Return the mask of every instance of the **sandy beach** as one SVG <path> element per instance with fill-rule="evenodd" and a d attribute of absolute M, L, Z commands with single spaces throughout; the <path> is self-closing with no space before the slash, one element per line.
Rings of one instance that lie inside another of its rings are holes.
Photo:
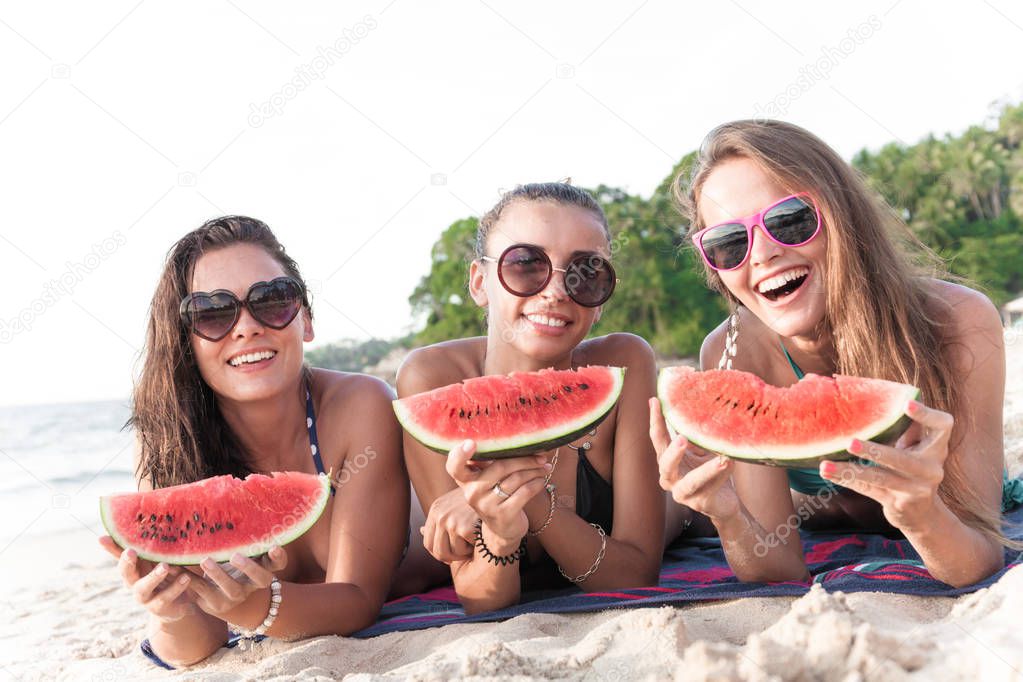
<path fill-rule="evenodd" d="M 396 678 L 417 680 L 476 679 L 589 679 L 900 680 L 1023 679 L 1023 635 L 1017 621 L 1023 610 L 1023 567 L 1015 568 L 989 589 L 959 598 L 929 598 L 867 593 L 827 593 L 817 587 L 801 598 L 754 598 L 673 608 L 636 609 L 573 615 L 532 614 L 499 623 L 448 626 L 363 640 L 323 637 L 296 642 L 266 641 L 247 651 L 223 649 L 201 665 L 171 673 L 154 668 L 137 650 L 145 625 L 145 614 L 132 600 L 90 532 L 82 529 L 43 539 L 12 543 L 4 555 L 6 589 L 0 605 L 6 615 L 0 626 L 0 674 L 17 679 L 123 680 L 140 678 L 225 680 L 354 679 Z M 1008 387 L 1005 405 L 1006 456 L 1011 474 L 1018 475 L 1023 467 L 1023 336 L 1007 335 Z"/>

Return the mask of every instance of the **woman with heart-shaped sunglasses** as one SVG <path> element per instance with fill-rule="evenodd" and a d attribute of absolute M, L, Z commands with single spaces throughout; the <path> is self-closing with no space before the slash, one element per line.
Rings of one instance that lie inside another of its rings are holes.
<path fill-rule="evenodd" d="M 117 560 L 122 579 L 151 617 L 143 652 L 162 667 L 193 664 L 241 636 L 293 638 L 324 634 L 348 634 L 374 623 L 387 594 L 407 540 L 409 489 L 401 458 L 401 435 L 391 407 L 392 390 L 376 377 L 311 368 L 304 363 L 303 344 L 313 339 L 312 311 L 305 283 L 296 264 L 264 222 L 243 216 L 227 216 L 208 221 L 172 246 L 152 300 L 142 371 L 134 390 L 130 424 L 138 434 L 135 464 L 140 490 L 150 490 L 226 474 L 242 476 L 252 472 L 295 471 L 314 474 L 332 472 L 332 495 L 318 521 L 300 538 L 257 559 L 236 555 L 227 568 L 207 558 L 197 566 L 154 565 L 105 537 L 100 542 Z"/>
<path fill-rule="evenodd" d="M 1003 546 L 1010 544 L 999 530 L 1002 499 L 1021 498 L 1020 483 L 1003 476 L 1002 407 L 1006 374 L 1002 330 L 998 311 L 984 295 L 946 275 L 941 262 L 915 238 L 895 214 L 831 148 L 803 128 L 776 121 L 736 121 L 710 132 L 690 173 L 676 182 L 677 195 L 690 224 L 689 239 L 703 261 L 708 284 L 725 297 L 734 312 L 703 341 L 700 365 L 750 371 L 774 386 L 788 386 L 808 372 L 872 377 L 913 384 L 921 388 L 921 398 L 904 406 L 913 424 L 894 446 L 853 440 L 847 450 L 868 463 L 823 461 L 817 469 L 795 470 L 740 463 L 702 450 L 680 436 L 670 441 L 656 401 L 651 401 L 651 436 L 660 455 L 661 484 L 679 504 L 703 512 L 715 524 L 737 577 L 754 582 L 808 578 L 797 528 L 834 527 L 899 531 L 910 541 L 933 577 L 957 587 L 977 582 L 1003 567 Z"/>

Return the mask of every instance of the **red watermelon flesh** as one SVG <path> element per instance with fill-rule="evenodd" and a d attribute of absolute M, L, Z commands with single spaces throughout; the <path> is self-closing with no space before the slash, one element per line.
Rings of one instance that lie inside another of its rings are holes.
<path fill-rule="evenodd" d="M 890 381 L 837 375 L 833 378 L 810 374 L 788 388 L 771 386 L 755 375 L 735 370 L 715 370 L 699 371 L 686 367 L 671 367 L 660 371 L 658 393 L 666 420 L 671 427 L 694 443 L 706 449 L 739 459 L 786 466 L 811 466 L 823 459 L 844 459 L 853 457 L 846 450 L 853 438 L 889 442 L 902 433 L 910 420 L 905 415 L 906 404 L 920 393 L 916 387 Z"/>
<path fill-rule="evenodd" d="M 330 494 L 330 484 L 327 476 L 290 472 L 279 472 L 269 475 L 251 474 L 244 479 L 227 476 L 219 476 L 192 483 L 150 491 L 106 496 L 100 499 L 101 519 L 110 536 L 122 548 L 133 548 L 141 558 L 181 565 L 197 564 L 207 556 L 218 562 L 228 561 L 236 552 L 250 557 L 262 554 L 275 545 L 283 545 L 298 538 L 314 524 L 324 509 Z"/>
<path fill-rule="evenodd" d="M 551 449 L 572 441 L 591 429 L 608 415 L 619 397 L 624 381 L 624 369 L 616 367 L 589 366 L 573 370 L 545 370 L 479 377 L 394 401 L 396 415 L 407 432 L 424 445 L 445 454 L 466 439 L 473 439 L 478 446 L 474 458 L 483 459 L 523 456 Z"/>

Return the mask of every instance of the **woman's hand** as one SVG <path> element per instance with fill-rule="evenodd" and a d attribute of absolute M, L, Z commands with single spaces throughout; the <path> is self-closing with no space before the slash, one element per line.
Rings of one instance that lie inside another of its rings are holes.
<path fill-rule="evenodd" d="M 552 467 L 543 456 L 509 458 L 497 461 L 469 461 L 475 451 L 475 442 L 468 440 L 450 451 L 445 468 L 459 486 L 467 502 L 484 524 L 491 535 L 499 538 L 509 545 L 517 545 L 528 530 L 529 522 L 523 507 L 536 495 L 544 489 L 545 479 Z"/>
<path fill-rule="evenodd" d="M 865 442 L 854 439 L 847 451 L 878 466 L 868 466 L 846 462 L 823 461 L 820 465 L 821 476 L 864 495 L 880 503 L 886 519 L 895 527 L 907 532 L 925 525 L 941 502 L 938 496 L 938 488 L 944 477 L 944 464 L 948 454 L 949 442 L 955 419 L 948 413 L 928 407 L 914 400 L 909 403 L 906 414 L 914 421 L 893 447 L 869 441 Z"/>
<path fill-rule="evenodd" d="M 196 612 L 194 596 L 186 590 L 195 580 L 179 567 L 162 563 L 158 564 L 139 558 L 133 549 L 122 550 L 109 536 L 102 536 L 100 542 L 104 549 L 118 559 L 118 569 L 125 585 L 131 589 L 136 601 L 146 608 L 155 618 L 164 623 L 173 622 Z"/>
<path fill-rule="evenodd" d="M 657 452 L 661 487 L 672 494 L 675 501 L 705 515 L 716 523 L 733 517 L 740 512 L 740 502 L 731 480 L 732 460 L 704 450 L 688 442 L 686 438 L 680 435 L 673 439 L 669 437 L 658 398 L 651 398 L 649 402 L 650 410 L 650 437 Z"/>
<path fill-rule="evenodd" d="M 437 560 L 446 563 L 468 560 L 473 555 L 474 527 L 479 515 L 467 502 L 462 489 L 454 489 L 436 499 L 431 505 L 424 526 L 419 530 L 423 536 L 424 548 Z"/>
<path fill-rule="evenodd" d="M 196 596 L 196 605 L 206 613 L 224 620 L 230 620 L 229 613 L 245 601 L 252 592 L 269 588 L 275 572 L 283 569 L 287 564 L 287 553 L 279 547 L 273 547 L 259 562 L 236 553 L 230 562 L 238 577 L 234 577 L 216 562 L 209 558 L 204 559 L 197 568 L 189 569 L 196 573 L 205 575 L 205 579 L 200 576 L 192 580 L 191 589 Z"/>

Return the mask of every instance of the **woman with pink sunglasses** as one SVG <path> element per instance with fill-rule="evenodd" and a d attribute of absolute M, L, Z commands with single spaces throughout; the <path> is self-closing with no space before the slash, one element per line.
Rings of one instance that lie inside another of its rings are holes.
<path fill-rule="evenodd" d="M 1003 472 L 1002 412 L 1005 378 L 1003 337 L 998 312 L 985 295 L 951 280 L 936 257 L 919 242 L 844 160 L 814 135 L 794 125 L 778 122 L 739 121 L 718 126 L 706 139 L 688 179 L 678 178 L 677 195 L 691 224 L 690 238 L 703 259 L 709 285 L 728 300 L 733 313 L 703 341 L 700 365 L 752 372 L 774 386 L 788 386 L 808 372 L 873 377 L 914 384 L 921 389 L 921 399 L 905 405 L 913 426 L 892 446 L 853 440 L 847 449 L 870 464 L 825 461 L 816 469 L 784 469 L 741 463 L 701 450 L 680 436 L 670 441 L 655 400 L 651 401 L 651 437 L 659 453 L 661 484 L 679 504 L 706 514 L 717 528 L 735 575 L 748 582 L 806 579 L 808 575 L 796 526 L 898 530 L 911 542 L 933 577 L 954 586 L 971 585 L 1003 567 L 1002 505 L 1023 500 L 1020 481 L 1007 481 Z"/>
<path fill-rule="evenodd" d="M 522 589 L 578 585 L 587 591 L 656 585 L 663 544 L 664 496 L 657 486 L 656 459 L 647 434 L 647 400 L 654 394 L 655 372 L 653 352 L 643 339 L 626 333 L 587 338 L 618 282 L 610 262 L 612 246 L 605 214 L 590 194 L 566 183 L 537 183 L 512 189 L 479 220 L 475 257 L 469 267 L 469 293 L 476 304 L 487 309 L 486 336 L 447 341 L 413 351 L 396 376 L 399 396 L 406 396 L 474 377 L 554 367 L 560 369 L 590 365 L 626 366 L 624 388 L 617 406 L 598 427 L 569 445 L 535 456 L 482 463 L 471 461 L 475 445 L 471 440 L 453 449 L 445 459 L 406 435 L 404 445 L 408 470 L 426 520 L 421 520 L 422 545 L 414 544 L 401 574 L 417 576 L 422 582 L 451 580 L 466 613 L 494 610 L 517 603 Z"/>

